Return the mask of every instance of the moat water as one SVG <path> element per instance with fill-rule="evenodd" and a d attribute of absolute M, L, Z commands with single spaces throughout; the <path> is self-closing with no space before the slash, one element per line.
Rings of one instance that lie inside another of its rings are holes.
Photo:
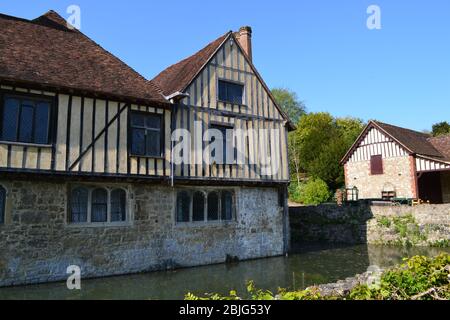
<path fill-rule="evenodd" d="M 279 288 L 302 289 L 312 285 L 333 282 L 365 272 L 369 266 L 377 265 L 382 268 L 389 267 L 401 262 L 403 258 L 419 254 L 429 256 L 434 256 L 442 252 L 450 252 L 450 249 L 430 248 L 406 248 L 359 245 L 358 246 L 334 247 L 313 246 L 297 248 L 287 257 L 279 257 L 248 261 L 227 265 L 216 265 L 170 271 L 165 271 L 97 279 L 86 279 L 81 282 L 82 290 L 69 291 L 64 283 L 57 283 L 5 288 L 0 288 L 0 300 L 7 299 L 37 299 L 41 300 L 68 299 L 182 299 L 187 292 L 198 294 L 214 292 L 226 294 L 231 290 L 236 290 L 241 294 L 246 292 L 246 281 L 253 280 L 258 288 L 277 292 Z"/>

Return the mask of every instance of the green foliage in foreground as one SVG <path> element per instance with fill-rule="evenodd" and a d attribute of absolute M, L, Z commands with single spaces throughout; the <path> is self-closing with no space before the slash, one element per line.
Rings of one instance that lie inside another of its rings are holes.
<path fill-rule="evenodd" d="M 429 258 L 422 256 L 416 256 L 409 259 L 404 259 L 404 263 L 386 271 L 382 275 L 379 284 L 375 285 L 360 285 L 352 289 L 349 293 L 344 296 L 321 296 L 317 287 L 300 291 L 288 291 L 281 288 L 276 296 L 271 292 L 258 289 L 254 286 L 253 282 L 248 282 L 247 289 L 249 300 L 450 300 L 450 254 L 442 254 L 434 258 Z M 218 294 L 211 294 L 201 297 L 188 293 L 185 297 L 186 300 L 242 300 L 236 291 L 231 291 L 229 296 L 222 296 Z"/>

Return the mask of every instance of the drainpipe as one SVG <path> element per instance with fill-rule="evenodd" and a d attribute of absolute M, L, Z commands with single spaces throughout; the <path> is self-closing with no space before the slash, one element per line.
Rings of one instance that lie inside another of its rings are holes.
<path fill-rule="evenodd" d="M 283 225 L 283 254 L 288 255 L 290 250 L 290 230 L 289 215 L 288 194 L 288 190 L 287 185 L 283 185 L 280 189 L 280 193 L 282 193 L 283 199 L 283 217 L 282 221 Z"/>
<path fill-rule="evenodd" d="M 176 103 L 174 106 L 174 110 L 172 111 L 171 118 L 171 131 L 170 129 L 171 137 L 170 136 L 171 144 L 171 161 L 170 165 L 171 167 L 170 180 L 170 184 L 173 189 L 174 186 L 174 156 L 173 152 L 174 148 L 174 142 L 172 139 L 173 129 L 174 131 L 175 126 L 175 122 L 176 114 L 178 111 L 178 106 Z"/>
<path fill-rule="evenodd" d="M 168 96 L 164 96 L 166 100 L 171 101 L 169 102 L 173 104 L 173 109 L 171 113 L 171 128 L 170 132 L 172 136 L 173 131 L 172 130 L 176 129 L 175 127 L 176 119 L 176 115 L 178 111 L 179 107 L 179 106 L 178 102 L 187 97 L 189 97 L 189 94 L 177 91 Z M 174 185 L 174 154 L 173 156 L 174 143 L 171 136 L 171 154 L 170 158 L 171 163 L 170 166 L 171 170 L 170 177 L 170 184 L 173 189 Z"/>
<path fill-rule="evenodd" d="M 287 256 L 291 248 L 291 237 L 290 222 L 289 215 L 288 192 L 288 186 L 290 182 L 286 183 L 288 184 L 282 186 L 284 198 L 283 214 L 283 221 L 284 243 L 284 252 Z M 288 123 L 286 120 L 284 123 L 284 136 L 286 148 L 288 145 Z M 288 164 L 287 169 L 287 177 L 291 177 L 290 168 Z"/>

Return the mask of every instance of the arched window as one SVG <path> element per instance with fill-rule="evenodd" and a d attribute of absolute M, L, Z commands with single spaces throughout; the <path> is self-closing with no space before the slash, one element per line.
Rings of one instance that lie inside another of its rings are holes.
<path fill-rule="evenodd" d="M 0 185 L 0 224 L 3 224 L 5 220 L 5 216 L 6 200 L 6 191 L 4 187 Z"/>
<path fill-rule="evenodd" d="M 208 221 L 215 221 L 219 219 L 219 198 L 217 193 L 216 192 L 212 192 L 208 194 L 207 209 L 208 207 Z"/>
<path fill-rule="evenodd" d="M 232 220 L 233 216 L 233 196 L 232 192 L 228 191 L 223 191 L 221 194 L 221 219 L 227 221 Z"/>
<path fill-rule="evenodd" d="M 78 223 L 83 222 L 87 222 L 88 202 L 88 189 L 81 187 L 79 187 L 72 190 L 71 195 L 71 222 Z"/>
<path fill-rule="evenodd" d="M 197 221 L 196 222 L 205 220 L 205 196 L 202 192 L 198 191 L 194 193 L 193 198 L 193 221 Z"/>
<path fill-rule="evenodd" d="M 107 220 L 107 203 L 108 197 L 106 189 L 98 188 L 92 191 L 91 210 L 91 221 L 94 222 L 106 222 Z"/>
<path fill-rule="evenodd" d="M 184 191 L 180 191 L 177 195 L 176 213 L 177 215 L 177 222 L 189 222 L 190 218 L 190 197 L 188 192 Z"/>
<path fill-rule="evenodd" d="M 111 221 L 113 222 L 122 221 L 126 221 L 126 192 L 122 189 L 116 189 L 111 192 Z"/>

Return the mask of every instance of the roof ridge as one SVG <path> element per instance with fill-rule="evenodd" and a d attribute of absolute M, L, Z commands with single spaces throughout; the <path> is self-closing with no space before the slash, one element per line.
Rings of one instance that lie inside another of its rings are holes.
<path fill-rule="evenodd" d="M 443 156 L 442 152 L 433 145 L 430 140 L 431 135 L 421 132 L 410 129 L 397 126 L 389 124 L 374 120 L 369 121 L 373 123 L 378 127 L 387 133 L 405 147 L 412 153 L 438 157 Z"/>
<path fill-rule="evenodd" d="M 415 130 L 403 127 L 398 126 L 376 120 L 371 120 L 374 122 L 378 124 L 384 125 L 400 129 L 415 133 L 420 134 L 426 137 L 433 137 L 428 133 L 422 132 Z"/>
<path fill-rule="evenodd" d="M 8 19 L 13 20 L 24 22 L 33 23 L 33 21 L 25 18 L 22 18 L 6 14 L 0 13 L 0 18 Z"/>
<path fill-rule="evenodd" d="M 197 55 L 200 52 L 204 50 L 208 47 L 213 44 L 220 39 L 232 33 L 232 31 L 229 31 L 227 32 L 221 36 L 210 42 L 202 48 L 194 53 L 183 59 L 169 66 L 163 70 L 156 76 L 153 79 L 157 77 L 159 74 L 172 68 L 183 63 Z"/>
<path fill-rule="evenodd" d="M 31 24 L 42 27 L 49 28 L 55 30 L 67 32 L 75 32 L 79 30 L 75 29 L 70 29 L 67 27 L 66 20 L 55 11 L 53 10 L 49 10 L 44 14 L 33 19 L 29 19 L 0 13 L 0 18 L 22 22 Z M 55 15 L 55 18 L 59 18 L 65 22 L 61 23 L 63 21 L 58 21 L 54 19 L 50 19 L 51 15 Z"/>

